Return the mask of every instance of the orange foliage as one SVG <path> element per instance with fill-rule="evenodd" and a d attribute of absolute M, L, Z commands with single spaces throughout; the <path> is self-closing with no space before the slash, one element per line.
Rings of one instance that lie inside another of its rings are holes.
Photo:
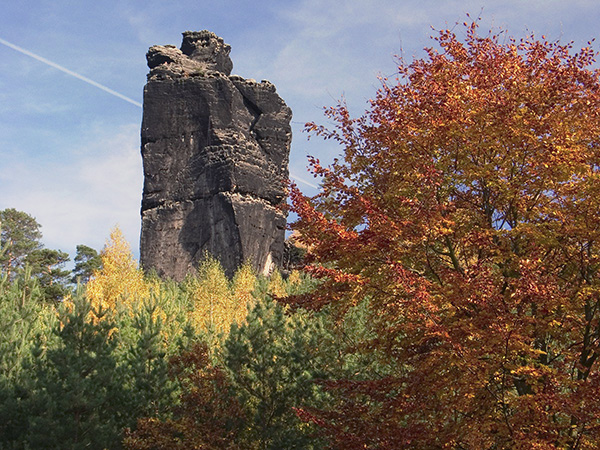
<path fill-rule="evenodd" d="M 193 449 L 216 450 L 238 450 L 242 447 L 238 443 L 244 414 L 243 410 L 230 391 L 231 390 L 224 372 L 220 368 L 211 367 L 208 348 L 203 344 L 198 346 L 171 361 L 171 373 L 185 388 L 178 405 L 173 408 L 173 417 L 162 421 L 158 419 L 148 418 L 139 420 L 135 431 L 127 431 L 123 444 L 127 450 L 182 450 Z"/>
<path fill-rule="evenodd" d="M 339 449 L 593 449 L 600 448 L 600 376 L 597 359 L 600 352 L 600 86 L 599 73 L 590 69 L 596 55 L 589 47 L 572 56 L 571 46 L 529 38 L 519 42 L 501 35 L 478 36 L 475 23 L 466 25 L 466 37 L 463 43 L 450 31 L 441 31 L 436 39 L 441 50 L 427 49 L 427 58 L 400 67 L 396 83 L 384 79 L 367 115 L 353 120 L 343 104 L 326 111 L 338 126 L 333 131 L 308 123 L 307 128 L 344 146 L 344 157 L 325 169 L 313 158 L 312 171 L 323 178 L 322 193 L 309 199 L 292 186 L 291 199 L 299 218 L 294 225 L 315 264 L 308 269 L 323 281 L 316 293 L 291 300 L 316 308 L 330 302 L 343 310 L 369 297 L 370 322 L 378 337 L 364 346 L 386 352 L 398 368 L 394 376 L 358 382 L 340 380 L 329 385 L 339 396 L 338 410 L 299 412 L 324 427 Z"/>

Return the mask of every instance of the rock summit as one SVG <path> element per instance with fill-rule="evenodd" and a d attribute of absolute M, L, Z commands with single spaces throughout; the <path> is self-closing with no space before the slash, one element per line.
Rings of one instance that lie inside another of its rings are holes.
<path fill-rule="evenodd" d="M 210 31 L 183 32 L 183 42 L 179 49 L 171 45 L 151 47 L 146 55 L 150 70 L 145 88 L 141 136 L 144 173 L 144 189 L 141 208 L 142 222 L 140 250 L 142 267 L 155 270 L 159 275 L 179 280 L 193 272 L 206 252 L 218 259 L 230 276 L 244 262 L 250 263 L 258 273 L 268 273 L 282 262 L 286 216 L 284 211 L 291 133 L 291 111 L 277 93 L 274 85 L 267 81 L 258 82 L 231 74 L 233 65 L 229 55 L 231 47 Z"/>

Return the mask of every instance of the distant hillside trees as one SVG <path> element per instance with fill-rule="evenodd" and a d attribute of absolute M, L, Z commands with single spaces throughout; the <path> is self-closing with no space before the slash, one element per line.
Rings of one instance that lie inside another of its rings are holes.
<path fill-rule="evenodd" d="M 63 299 L 71 292 L 70 283 L 70 272 L 64 269 L 65 264 L 70 260 L 69 255 L 63 251 L 44 248 L 41 242 L 42 234 L 40 229 L 41 225 L 27 213 L 11 208 L 0 211 L 0 274 L 12 280 L 28 266 L 30 275 L 38 279 L 45 301 L 58 301 Z"/>
<path fill-rule="evenodd" d="M 98 271 L 102 268 L 102 260 L 97 250 L 83 244 L 76 246 L 76 255 L 74 259 L 75 265 L 72 274 L 72 283 L 77 284 L 77 283 L 86 284 L 94 273 Z"/>
<path fill-rule="evenodd" d="M 10 278 L 17 270 L 24 268 L 27 257 L 32 251 L 42 249 L 42 244 L 40 240 L 42 236 L 40 224 L 30 215 L 12 208 L 8 208 L 0 211 L 0 268 L 1 272 Z"/>

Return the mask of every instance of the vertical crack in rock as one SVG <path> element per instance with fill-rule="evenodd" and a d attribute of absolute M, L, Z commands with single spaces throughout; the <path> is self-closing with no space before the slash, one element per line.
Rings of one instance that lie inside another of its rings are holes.
<path fill-rule="evenodd" d="M 229 57 L 230 47 L 219 37 L 208 31 L 192 32 L 183 32 L 183 42 L 180 49 L 171 45 L 151 47 L 146 55 L 150 70 L 144 92 L 144 108 L 141 134 L 144 171 L 144 191 L 142 201 L 141 264 L 146 269 L 155 269 L 159 275 L 179 280 L 195 270 L 206 251 L 219 259 L 228 274 L 232 275 L 239 265 L 247 261 L 260 273 L 266 273 L 282 263 L 286 217 L 281 207 L 285 202 L 285 185 L 289 175 L 288 166 L 291 137 L 291 111 L 277 93 L 274 85 L 267 81 L 258 82 L 235 75 L 230 75 L 233 65 Z"/>

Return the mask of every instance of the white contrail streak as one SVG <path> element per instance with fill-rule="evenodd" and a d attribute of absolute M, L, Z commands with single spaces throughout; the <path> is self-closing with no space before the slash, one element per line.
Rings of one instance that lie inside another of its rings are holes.
<path fill-rule="evenodd" d="M 47 59 L 0 38 L 0 43 L 14 50 L 37 60 L 41 62 L 89 84 L 130 103 L 138 107 L 142 108 L 142 104 L 130 98 L 80 74 L 70 70 L 62 66 Z M 297 181 L 313 188 L 318 189 L 318 186 L 313 183 L 295 175 L 291 172 L 290 176 Z"/>
<path fill-rule="evenodd" d="M 132 99 L 109 88 L 86 77 L 70 70 L 60 65 L 29 51 L 0 38 L 0 43 L 30 57 L 59 70 L 65 73 L 89 84 L 130 103 L 141 108 L 142 104 Z"/>
<path fill-rule="evenodd" d="M 293 173 L 290 173 L 290 177 L 297 181 L 313 188 L 318 189 L 318 186 L 313 183 L 306 180 L 300 177 L 299 177 Z"/>

